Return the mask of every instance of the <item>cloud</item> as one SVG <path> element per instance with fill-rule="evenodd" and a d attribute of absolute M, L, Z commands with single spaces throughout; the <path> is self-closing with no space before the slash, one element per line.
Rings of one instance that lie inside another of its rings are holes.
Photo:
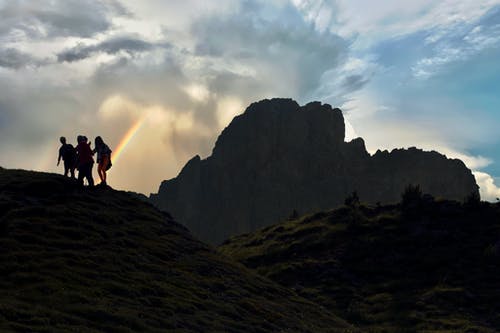
<path fill-rule="evenodd" d="M 142 125 L 135 134 L 132 140 L 127 143 L 124 150 L 114 164 L 113 171 L 110 175 L 115 186 L 122 188 L 132 187 L 139 191 L 147 192 L 157 188 L 160 180 L 169 175 L 174 176 L 186 161 L 192 157 L 194 152 L 198 152 L 205 149 L 206 142 L 212 139 L 212 131 L 194 118 L 194 111 L 180 112 L 162 105 L 144 104 L 121 95 L 114 95 L 109 97 L 100 105 L 96 117 L 101 123 L 99 130 L 106 134 L 105 141 L 114 149 L 128 130 L 137 120 L 141 119 Z"/>
<path fill-rule="evenodd" d="M 302 98 L 317 87 L 324 72 L 337 67 L 347 59 L 348 43 L 336 34 L 319 32 L 302 17 L 296 8 L 288 4 L 279 5 L 257 1 L 246 1 L 237 12 L 225 17 L 206 17 L 199 20 L 192 26 L 192 35 L 196 36 L 195 55 L 212 60 L 212 71 L 215 75 L 212 81 L 213 85 L 217 90 L 218 75 L 236 82 L 243 80 L 256 81 L 263 87 L 271 87 L 278 93 Z"/>
<path fill-rule="evenodd" d="M 413 75 L 418 78 L 426 79 L 440 72 L 448 65 L 459 61 L 464 62 L 479 53 L 491 48 L 497 48 L 500 41 L 500 24 L 496 24 L 487 26 L 476 23 L 465 27 L 449 29 L 443 32 L 438 32 L 439 37 L 431 41 L 433 46 L 432 55 L 419 60 L 412 68 Z M 500 20 L 500 10 L 495 10 L 496 15 Z"/>
<path fill-rule="evenodd" d="M 203 16 L 225 16 L 234 12 L 235 8 L 239 7 L 242 1 L 226 0 L 209 1 L 203 0 L 190 0 L 176 1 L 154 0 L 143 1 L 131 0 L 119 0 L 129 11 L 133 13 L 133 20 L 126 20 L 126 29 L 132 29 L 137 33 L 148 35 L 155 35 L 162 30 L 157 27 L 162 27 L 170 33 L 175 33 L 183 38 L 178 42 L 190 42 L 190 37 L 187 32 L 192 23 Z"/>
<path fill-rule="evenodd" d="M 0 133 L 0 144 L 2 148 L 13 147 L 17 154 L 26 154 L 27 160 L 31 161 L 31 156 L 28 152 L 39 149 L 51 136 L 67 127 L 72 127 L 79 122 L 79 116 L 76 110 L 78 102 L 74 99 L 74 92 L 80 88 L 62 89 L 46 82 L 43 86 L 30 81 L 21 82 L 0 80 L 0 110 L 6 122 L 0 125 L 2 129 Z"/>
<path fill-rule="evenodd" d="M 95 100 L 103 100 L 118 93 L 138 102 L 145 103 L 158 104 L 182 112 L 193 107 L 193 101 L 183 88 L 191 82 L 184 69 L 183 57 L 174 50 L 166 49 L 159 49 L 157 54 L 153 52 L 145 53 L 145 59 L 139 59 L 123 57 L 119 57 L 108 63 L 101 64 L 87 82 L 89 95 L 95 96 Z"/>
<path fill-rule="evenodd" d="M 306 19 L 315 25 L 318 30 L 323 31 L 327 29 L 346 38 L 356 40 L 356 47 L 367 48 L 381 41 L 403 36 L 424 30 L 441 29 L 458 24 L 467 24 L 476 20 L 484 15 L 493 7 L 499 4 L 499 0 L 484 0 L 480 2 L 473 0 L 447 0 L 441 1 L 423 0 L 402 2 L 398 0 L 388 0 L 375 4 L 362 0 L 340 0 L 334 1 L 312 0 L 293 0 L 294 5 L 301 11 Z"/>
<path fill-rule="evenodd" d="M 365 87 L 373 76 L 377 69 L 377 64 L 370 59 L 363 59 L 355 57 L 349 57 L 345 63 L 337 68 L 325 71 L 322 75 L 320 80 L 320 84 L 311 95 L 311 99 L 317 99 L 335 105 L 342 105 L 345 107 L 348 102 L 352 100 L 353 94 Z"/>
<path fill-rule="evenodd" d="M 489 174 L 475 170 L 474 174 L 476 181 L 479 186 L 482 200 L 494 202 L 500 197 L 500 188 L 494 183 L 494 179 Z"/>
<path fill-rule="evenodd" d="M 28 66 L 33 65 L 38 66 L 44 62 L 35 58 L 29 54 L 25 53 L 13 48 L 5 48 L 7 49 L 0 48 L 0 67 L 11 69 L 19 69 Z"/>
<path fill-rule="evenodd" d="M 82 1 L 76 0 L 45 0 L 31 1 L 11 0 L 2 3 L 0 6 L 0 36 L 8 36 L 12 39 L 27 38 L 63 37 L 68 36 L 91 37 L 98 33 L 106 31 L 112 26 L 112 17 L 129 15 L 126 9 L 116 1 L 112 0 L 103 1 L 95 0 Z"/>
<path fill-rule="evenodd" d="M 110 55 L 114 55 L 121 52 L 131 55 L 142 52 L 149 51 L 156 47 L 170 47 L 169 43 L 151 43 L 139 37 L 131 36 L 116 36 L 118 37 L 113 37 L 93 45 L 84 45 L 80 44 L 75 47 L 65 50 L 56 55 L 59 62 L 72 62 L 82 60 L 88 58 L 97 53 L 105 53 Z"/>

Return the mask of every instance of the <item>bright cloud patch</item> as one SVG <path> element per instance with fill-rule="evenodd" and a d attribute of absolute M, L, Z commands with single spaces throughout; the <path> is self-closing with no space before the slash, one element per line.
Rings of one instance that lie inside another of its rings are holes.
<path fill-rule="evenodd" d="M 211 132 L 193 118 L 193 112 L 180 113 L 165 108 L 160 105 L 143 105 L 123 96 L 116 95 L 110 97 L 103 102 L 99 110 L 99 116 L 104 120 L 101 130 L 105 133 L 112 133 L 106 137 L 107 142 L 113 150 L 114 169 L 109 177 L 118 188 L 127 188 L 131 185 L 145 193 L 159 186 L 158 175 L 174 175 L 186 160 L 190 158 L 200 148 L 196 146 L 197 140 L 205 140 L 211 136 Z"/>
<path fill-rule="evenodd" d="M 494 182 L 493 178 L 489 174 L 475 170 L 474 175 L 478 184 L 480 188 L 481 198 L 485 200 L 493 202 L 498 201 L 498 198 L 500 198 L 500 189 Z"/>

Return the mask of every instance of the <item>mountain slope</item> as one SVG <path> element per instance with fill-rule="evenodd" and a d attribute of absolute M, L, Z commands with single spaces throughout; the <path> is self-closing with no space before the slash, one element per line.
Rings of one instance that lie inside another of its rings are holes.
<path fill-rule="evenodd" d="M 226 331 L 231 332 L 350 332 L 349 326 L 322 308 L 298 296 L 291 291 L 253 273 L 217 253 L 214 249 L 194 239 L 186 229 L 152 206 L 125 193 L 107 189 L 79 188 L 75 182 L 58 175 L 0 169 L 0 291 L 0 331 L 35 332 L 155 332 L 159 331 L 196 332 Z"/>
<path fill-rule="evenodd" d="M 398 201 L 401 193 L 408 184 L 419 184 L 426 193 L 449 199 L 461 200 L 471 193 L 478 193 L 478 187 L 471 172 L 460 160 L 450 159 L 436 152 L 425 152 L 415 148 L 378 152 L 372 156 L 367 152 L 363 139 L 359 138 L 345 143 L 345 126 L 342 110 L 315 101 L 301 107 L 292 99 L 270 99 L 251 104 L 244 113 L 234 118 L 228 127 L 224 129 L 217 140 L 211 156 L 203 160 L 198 156 L 191 159 L 176 178 L 162 182 L 157 194 L 151 194 L 151 200 L 156 206 L 170 213 L 202 240 L 217 244 L 231 236 L 256 230 L 286 218 L 294 210 L 306 214 L 335 207 L 342 203 L 345 197 L 355 190 L 369 203 L 391 203 Z"/>
<path fill-rule="evenodd" d="M 319 303 L 367 332 L 497 332 L 500 327 L 500 206 L 471 200 L 466 206 L 450 201 L 434 201 L 424 198 L 404 206 L 367 207 L 355 205 L 304 217 L 265 228 L 253 233 L 232 238 L 218 248 L 221 252 L 241 262 L 258 273 L 297 291 L 300 295 Z"/>

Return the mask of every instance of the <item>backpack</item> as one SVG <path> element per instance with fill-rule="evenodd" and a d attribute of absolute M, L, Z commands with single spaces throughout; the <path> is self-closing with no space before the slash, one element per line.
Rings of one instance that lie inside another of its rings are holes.
<path fill-rule="evenodd" d="M 112 151 L 109 147 L 108 145 L 104 144 L 103 151 L 104 154 L 109 154 L 109 155 L 111 159 L 111 155 Z"/>

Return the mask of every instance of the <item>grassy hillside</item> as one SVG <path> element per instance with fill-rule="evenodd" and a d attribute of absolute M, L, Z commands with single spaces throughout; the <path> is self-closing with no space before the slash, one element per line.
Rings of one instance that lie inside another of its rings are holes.
<path fill-rule="evenodd" d="M 0 169 L 0 332 L 7 332 L 219 332 L 350 332 L 348 325 L 325 310 L 291 291 L 236 264 L 192 237 L 186 229 L 150 205 L 126 193 L 107 189 L 80 188 L 72 181 L 58 175 Z"/>
<path fill-rule="evenodd" d="M 480 203 L 472 198 L 468 205 L 447 201 L 436 202 L 424 197 L 403 206 L 369 207 L 354 204 L 331 211 L 303 217 L 266 228 L 254 233 L 232 238 L 219 247 L 221 252 L 239 261 L 260 274 L 296 291 L 302 296 L 318 303 L 368 332 L 500 332 L 500 205 Z"/>

